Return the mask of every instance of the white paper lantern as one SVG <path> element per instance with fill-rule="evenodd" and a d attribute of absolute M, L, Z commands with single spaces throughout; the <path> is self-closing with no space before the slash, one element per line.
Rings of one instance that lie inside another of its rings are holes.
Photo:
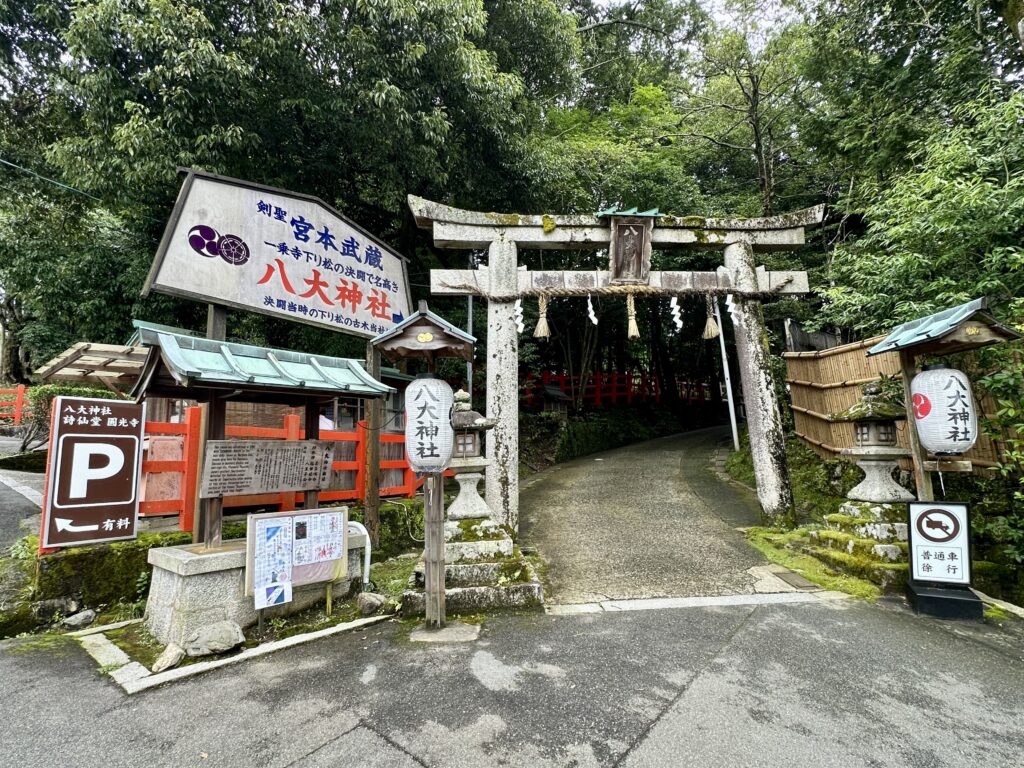
<path fill-rule="evenodd" d="M 977 438 L 977 411 L 968 377 L 958 370 L 939 365 L 928 367 L 912 379 L 911 390 L 914 419 L 921 444 L 928 451 L 937 455 L 958 455 L 970 450 Z"/>
<path fill-rule="evenodd" d="M 412 470 L 416 472 L 443 472 L 448 466 L 452 456 L 453 436 L 451 417 L 453 402 L 453 391 L 445 381 L 435 378 L 418 378 L 410 384 L 405 393 L 405 442 L 407 459 Z"/>

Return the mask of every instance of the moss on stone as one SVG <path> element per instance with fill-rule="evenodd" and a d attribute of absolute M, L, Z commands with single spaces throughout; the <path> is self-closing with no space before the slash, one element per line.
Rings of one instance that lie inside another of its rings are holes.
<path fill-rule="evenodd" d="M 503 214 L 490 212 L 484 214 L 485 218 L 497 225 L 508 226 L 515 226 L 521 224 L 521 218 L 519 214 Z"/>
<path fill-rule="evenodd" d="M 134 602 L 145 595 L 139 595 L 140 576 L 148 575 L 150 568 L 147 559 L 149 548 L 188 544 L 193 540 L 190 533 L 176 532 L 172 533 L 141 533 L 136 540 L 108 544 L 77 547 L 42 556 L 38 562 L 34 600 L 40 600 L 75 595 L 80 596 L 86 606 L 95 607 L 123 602 Z"/>
<path fill-rule="evenodd" d="M 141 622 L 105 632 L 105 636 L 117 646 L 127 653 L 132 660 L 140 663 L 150 670 L 165 647 L 149 631 L 145 624 Z"/>
<path fill-rule="evenodd" d="M 689 215 L 691 216 L 683 216 L 678 219 L 684 227 L 695 228 L 704 226 L 706 222 L 706 218 L 705 217 Z"/>
<path fill-rule="evenodd" d="M 544 214 L 542 218 L 543 226 L 543 230 L 545 234 L 549 234 L 557 228 L 557 224 L 555 218 L 548 214 Z"/>
<path fill-rule="evenodd" d="M 875 600 L 882 593 L 877 585 L 866 579 L 842 573 L 837 573 L 822 562 L 797 548 L 798 543 L 807 540 L 807 529 L 798 529 L 789 531 L 759 527 L 748 529 L 747 538 L 751 545 L 763 554 L 772 562 L 793 570 L 824 589 L 843 592 L 862 599 Z"/>

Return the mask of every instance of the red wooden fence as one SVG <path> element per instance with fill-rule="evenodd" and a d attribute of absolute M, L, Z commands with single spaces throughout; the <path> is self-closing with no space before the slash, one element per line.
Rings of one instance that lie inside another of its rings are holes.
<path fill-rule="evenodd" d="M 11 420 L 15 426 L 20 425 L 28 412 L 26 395 L 27 387 L 20 384 L 12 389 L 0 389 L 0 421 Z"/>
<path fill-rule="evenodd" d="M 582 404 L 584 408 L 597 408 L 615 405 L 628 405 L 638 401 L 649 400 L 660 403 L 662 395 L 657 378 L 647 373 L 613 374 L 594 373 L 588 377 L 583 390 Z M 539 404 L 544 386 L 554 386 L 575 400 L 580 388 L 579 377 L 544 371 L 538 376 L 528 372 L 523 385 L 525 400 L 528 405 Z M 678 380 L 677 384 L 681 401 L 693 403 L 701 403 L 711 398 L 706 383 Z"/>
<path fill-rule="evenodd" d="M 184 423 L 146 422 L 146 434 L 150 436 L 180 436 L 182 440 L 182 459 L 169 461 L 144 459 L 142 470 L 146 478 L 161 473 L 181 473 L 181 482 L 175 498 L 144 498 L 140 504 L 140 517 L 178 515 L 178 528 L 191 532 L 195 521 L 197 502 L 197 489 L 200 475 L 201 413 L 199 407 L 187 408 Z M 320 430 L 320 439 L 336 443 L 335 453 L 353 454 L 351 459 L 336 459 L 331 466 L 335 472 L 349 473 L 350 483 L 338 483 L 346 477 L 334 475 L 334 484 L 342 484 L 347 487 L 321 491 L 320 502 L 363 500 L 365 484 L 366 422 L 361 420 L 354 431 Z M 422 483 L 409 467 L 404 455 L 404 435 L 382 433 L 380 437 L 382 457 L 400 454 L 401 458 L 382 458 L 380 465 L 385 478 L 399 470 L 402 479 L 401 483 L 380 487 L 380 497 L 413 497 Z M 300 440 L 304 437 L 299 414 L 286 415 L 281 428 L 226 426 L 226 438 L 242 438 Z M 224 509 L 254 506 L 274 506 L 280 511 L 294 510 L 302 498 L 302 493 L 285 492 L 279 493 L 224 497 Z"/>

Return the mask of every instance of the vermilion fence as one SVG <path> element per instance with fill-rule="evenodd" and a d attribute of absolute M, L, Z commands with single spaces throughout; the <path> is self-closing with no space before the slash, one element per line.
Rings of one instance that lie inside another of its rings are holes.
<path fill-rule="evenodd" d="M 10 389 L 0 389 L 0 421 L 9 420 L 16 426 L 21 424 L 28 412 L 28 403 L 26 395 L 27 389 L 26 385 L 20 385 Z"/>
<path fill-rule="evenodd" d="M 584 408 L 598 408 L 616 405 L 626 405 L 645 400 L 661 402 L 662 393 L 656 377 L 646 373 L 612 374 L 596 373 L 589 376 L 584 384 L 581 402 Z M 539 404 L 543 396 L 542 389 L 546 386 L 554 386 L 575 400 L 580 392 L 580 377 L 544 371 L 538 376 L 528 372 L 524 382 L 524 397 L 528 405 Z M 678 380 L 677 385 L 680 399 L 685 402 L 700 403 L 711 398 L 706 383 Z"/>
<path fill-rule="evenodd" d="M 140 516 L 147 517 L 178 515 L 178 528 L 189 531 L 193 529 L 198 501 L 197 490 L 200 475 L 201 409 L 187 408 L 183 423 L 146 422 L 146 435 L 151 438 L 149 449 L 143 463 L 143 498 L 140 504 Z M 319 439 L 336 442 L 331 488 L 320 493 L 320 502 L 364 500 L 367 431 L 365 421 L 359 421 L 354 431 L 320 430 Z M 409 467 L 404 454 L 404 434 L 380 434 L 382 483 L 380 490 L 381 497 L 413 497 L 422 483 Z M 298 414 L 284 416 L 283 426 L 279 428 L 226 426 L 226 438 L 297 440 L 305 439 Z M 224 509 L 257 506 L 274 506 L 280 511 L 294 510 L 303 497 L 302 493 L 279 493 L 224 497 Z M 181 456 L 174 459 L 150 458 L 160 452 L 152 438 L 175 437 L 168 442 L 170 451 Z M 176 475 L 171 482 L 160 482 L 168 475 Z"/>

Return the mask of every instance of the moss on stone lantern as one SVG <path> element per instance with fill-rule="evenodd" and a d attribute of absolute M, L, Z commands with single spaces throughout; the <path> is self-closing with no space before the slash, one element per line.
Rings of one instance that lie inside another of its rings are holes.
<path fill-rule="evenodd" d="M 854 426 L 856 447 L 842 450 L 842 454 L 854 457 L 855 462 L 865 473 L 865 479 L 846 494 L 849 499 L 882 503 L 910 501 L 915 497 L 893 479 L 892 473 L 899 458 L 911 455 L 908 450 L 896 446 L 896 421 L 906 419 L 905 409 L 900 405 L 886 398 L 879 383 L 873 382 L 863 386 L 861 399 L 843 411 L 832 415 L 830 419 L 835 422 L 851 422 Z"/>

